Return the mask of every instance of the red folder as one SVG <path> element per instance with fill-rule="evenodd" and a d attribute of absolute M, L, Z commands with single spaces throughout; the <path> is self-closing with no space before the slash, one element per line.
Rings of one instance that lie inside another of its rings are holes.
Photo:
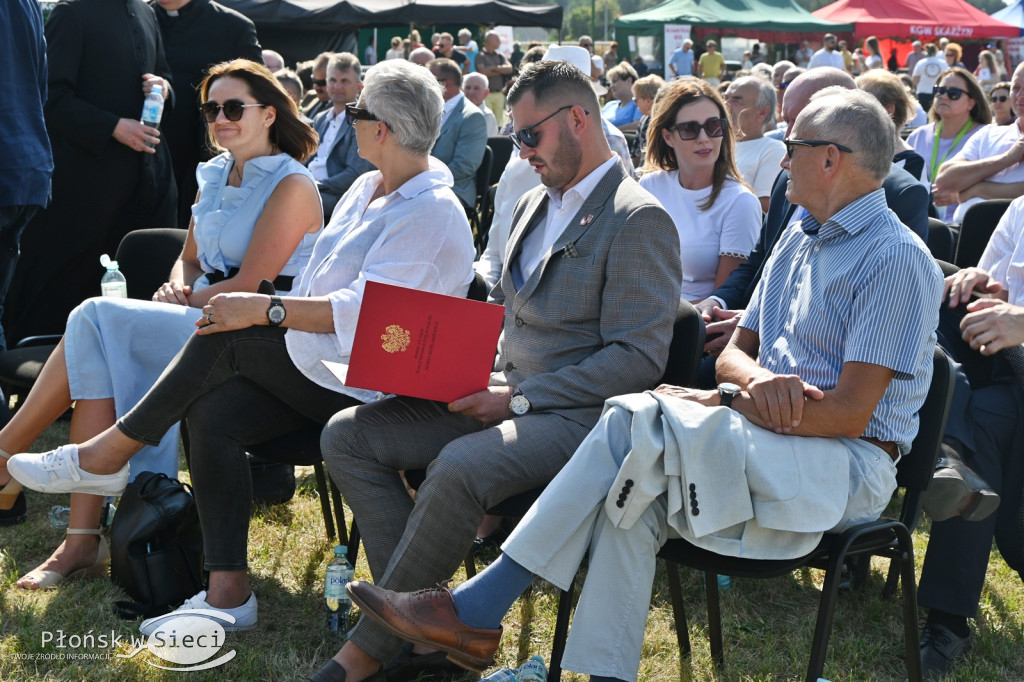
<path fill-rule="evenodd" d="M 366 283 L 345 384 L 349 386 L 408 396 L 448 402 L 487 388 L 495 357 L 497 340 L 502 327 L 504 311 L 502 306 L 370 281 Z"/>

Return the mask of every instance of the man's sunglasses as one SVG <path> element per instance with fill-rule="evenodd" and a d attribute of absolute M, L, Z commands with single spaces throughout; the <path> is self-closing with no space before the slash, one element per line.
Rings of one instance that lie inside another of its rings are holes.
<path fill-rule="evenodd" d="M 933 90 L 933 95 L 936 97 L 942 95 L 947 97 L 952 101 L 958 101 L 963 95 L 967 94 L 967 90 L 955 87 L 935 86 Z"/>
<path fill-rule="evenodd" d="M 351 126 L 355 120 L 374 121 L 382 121 L 379 118 L 367 109 L 359 107 L 356 102 L 352 102 L 345 105 L 346 117 L 346 123 Z M 391 126 L 385 122 L 386 126 L 391 130 Z"/>
<path fill-rule="evenodd" d="M 326 87 L 327 83 L 327 79 L 312 79 L 312 83 L 314 87 Z"/>
<path fill-rule="evenodd" d="M 852 149 L 844 145 L 834 142 L 822 140 L 804 140 L 792 138 L 787 138 L 782 140 L 786 148 L 787 158 L 792 159 L 794 147 L 807 147 L 812 148 L 826 146 L 834 146 L 842 152 L 853 153 Z"/>
<path fill-rule="evenodd" d="M 693 140 L 698 138 L 702 130 L 706 132 L 709 138 L 714 138 L 723 137 L 728 126 L 726 119 L 718 117 L 710 117 L 703 124 L 697 121 L 687 121 L 681 122 L 669 128 L 670 131 L 675 131 L 681 140 L 686 141 Z"/>
<path fill-rule="evenodd" d="M 1009 96 L 1005 95 L 999 96 L 990 96 L 989 100 L 993 103 L 1003 103 L 1009 100 Z"/>
<path fill-rule="evenodd" d="M 251 107 L 258 107 L 265 108 L 267 104 L 247 104 L 237 100 L 229 100 L 221 104 L 211 101 L 205 102 L 199 107 L 207 122 L 211 123 L 215 122 L 222 108 L 226 119 L 233 122 L 239 121 L 242 117 L 246 108 Z"/>
<path fill-rule="evenodd" d="M 561 107 L 551 114 L 547 116 L 540 121 L 529 126 L 524 127 L 517 132 L 510 134 L 509 137 L 516 149 L 521 149 L 521 145 L 530 148 L 535 148 L 539 143 L 539 138 L 535 129 L 556 115 L 571 108 L 576 105 L 566 105 Z M 589 115 L 588 111 L 584 110 L 585 115 Z"/>

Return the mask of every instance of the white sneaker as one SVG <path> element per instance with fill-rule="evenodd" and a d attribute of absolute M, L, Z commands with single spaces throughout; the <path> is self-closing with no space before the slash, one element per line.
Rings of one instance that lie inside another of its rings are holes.
<path fill-rule="evenodd" d="M 222 609 L 211 606 L 204 601 L 208 593 L 204 590 L 193 597 L 188 599 L 177 609 L 166 614 L 145 620 L 140 625 L 141 635 L 148 636 L 177 618 L 192 617 L 198 616 L 202 618 L 213 620 L 221 625 L 225 631 L 247 631 L 256 628 L 258 607 L 254 592 L 242 606 L 229 609 Z"/>
<path fill-rule="evenodd" d="M 78 445 L 62 445 L 55 450 L 43 453 L 26 453 L 15 455 L 8 460 L 7 467 L 12 476 L 26 487 L 44 493 L 87 493 L 106 496 L 120 495 L 127 485 L 130 469 L 127 463 L 116 473 L 107 475 L 93 474 L 82 470 L 79 464 Z"/>

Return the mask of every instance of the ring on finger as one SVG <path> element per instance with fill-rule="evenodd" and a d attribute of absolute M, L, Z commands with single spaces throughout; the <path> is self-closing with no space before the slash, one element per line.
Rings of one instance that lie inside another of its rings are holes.
<path fill-rule="evenodd" d="M 213 322 L 212 317 L 213 313 L 209 313 L 205 315 L 208 324 L 212 324 Z"/>

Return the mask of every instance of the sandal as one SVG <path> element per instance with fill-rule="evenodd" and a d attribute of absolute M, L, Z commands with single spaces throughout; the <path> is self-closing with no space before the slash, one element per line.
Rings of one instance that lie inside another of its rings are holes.
<path fill-rule="evenodd" d="M 9 481 L 0 491 L 0 511 L 6 511 L 11 509 L 15 504 L 22 489 L 22 484 L 12 477 Z M 0 449 L 0 458 L 9 459 L 12 455 Z"/>
<path fill-rule="evenodd" d="M 88 578 L 103 578 L 108 576 L 110 554 L 109 547 L 105 539 L 101 535 L 101 529 L 78 529 L 68 528 L 67 535 L 94 535 L 101 536 L 96 559 L 92 565 L 74 571 L 67 576 L 55 571 L 36 569 L 24 575 L 22 579 L 28 578 L 34 580 L 38 587 L 20 589 L 52 589 L 64 582 Z"/>

